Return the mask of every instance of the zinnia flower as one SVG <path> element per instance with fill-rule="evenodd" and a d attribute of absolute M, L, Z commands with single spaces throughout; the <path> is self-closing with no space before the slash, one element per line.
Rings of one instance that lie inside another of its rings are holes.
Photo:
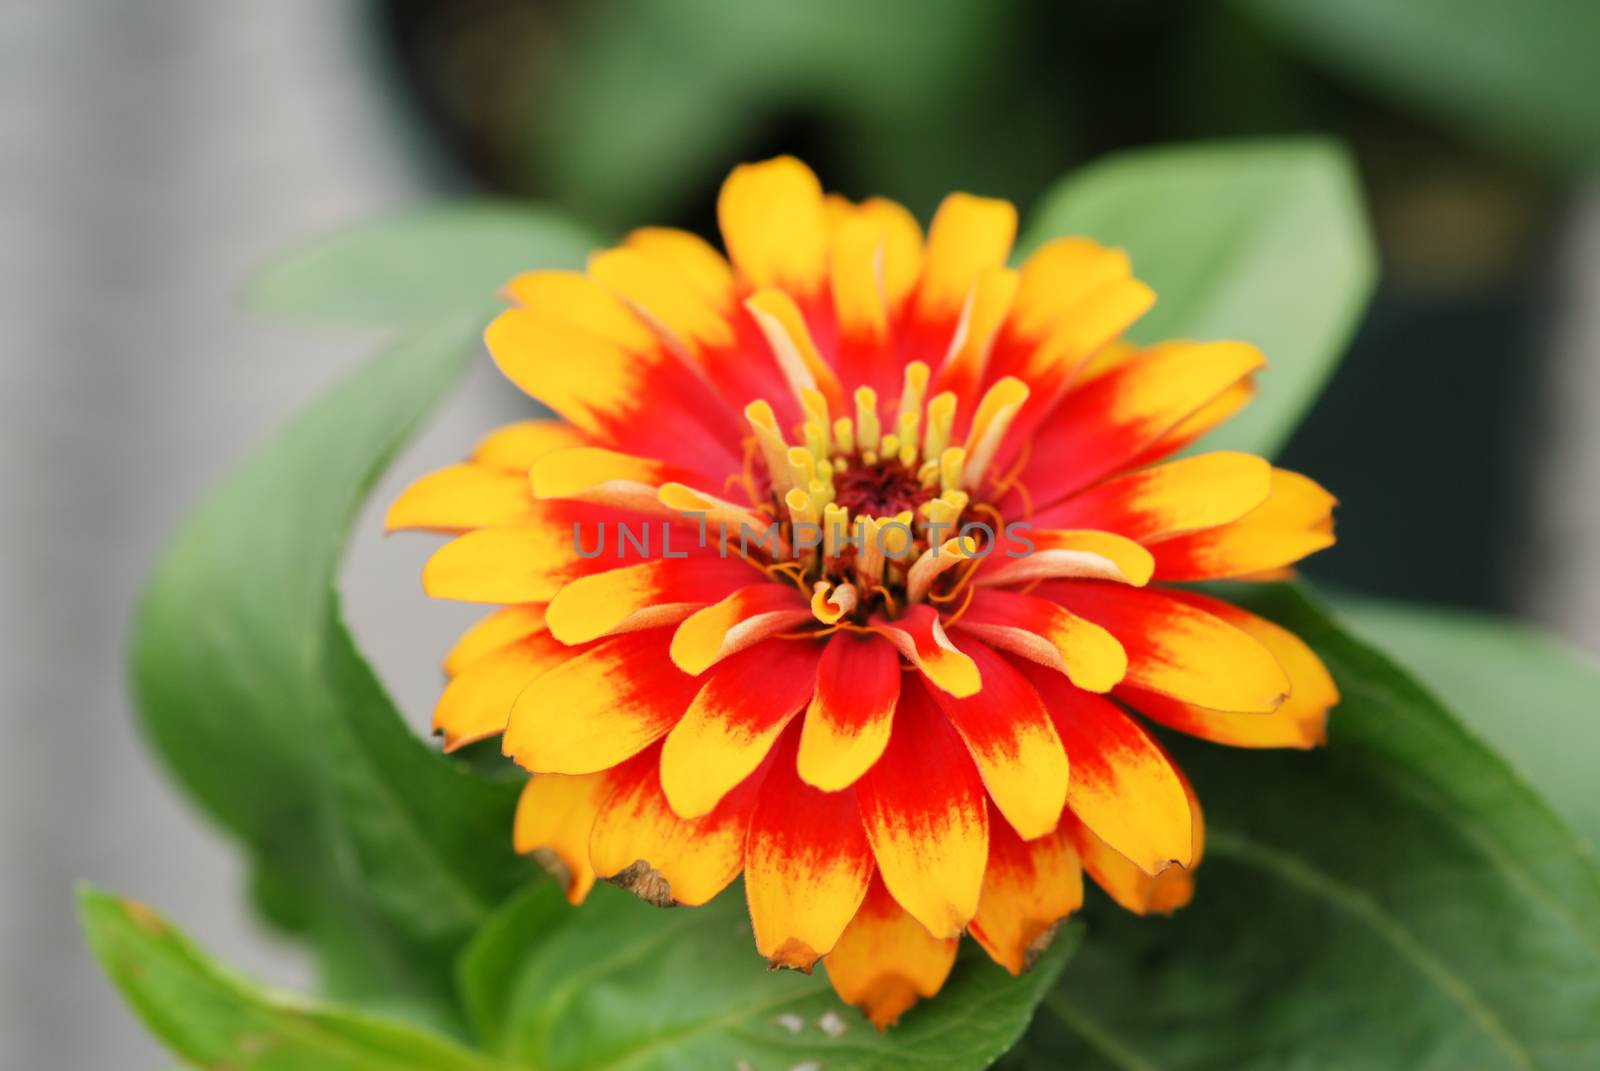
<path fill-rule="evenodd" d="M 1210 741 L 1244 747 L 1313 747 L 1338 696 L 1325 668 L 1298 638 L 1251 614 L 1173 583 L 1266 577 L 1332 542 L 1332 498 L 1312 481 L 1240 452 L 1211 452 L 1167 460 L 1248 402 L 1263 355 L 1238 341 L 1127 345 L 1121 335 L 1156 299 L 1120 252 L 1077 237 L 1048 242 L 1016 269 L 1007 266 L 1017 219 L 1010 203 L 954 193 L 942 203 L 926 235 L 899 205 L 826 196 L 804 164 L 785 158 L 735 169 L 717 203 L 727 257 L 687 232 L 645 228 L 592 258 L 586 273 L 536 272 L 513 279 L 486 343 L 503 374 L 562 419 L 519 423 L 489 434 L 468 462 L 424 477 L 393 505 L 388 524 L 457 534 L 426 563 L 424 585 L 432 596 L 500 605 L 451 650 L 435 723 L 449 749 L 502 734 L 504 752 L 532 773 L 516 816 L 515 844 L 554 865 L 576 904 L 602 876 L 660 903 L 705 904 L 742 873 L 757 948 L 775 964 L 807 970 L 822 957 L 836 991 L 882 1026 L 943 985 L 965 931 L 1008 971 L 1019 972 L 1082 898 L 1082 870 L 1131 911 L 1169 911 L 1187 902 L 1202 843 L 1201 812 L 1185 779 L 1131 712 Z"/>

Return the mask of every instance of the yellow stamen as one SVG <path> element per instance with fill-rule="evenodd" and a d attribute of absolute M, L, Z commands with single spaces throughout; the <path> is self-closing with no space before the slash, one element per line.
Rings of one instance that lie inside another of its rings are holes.
<path fill-rule="evenodd" d="M 814 422 L 808 421 L 801 428 L 805 447 L 814 457 L 819 459 L 826 458 L 829 453 L 829 445 L 825 425 L 820 425 Z"/>
<path fill-rule="evenodd" d="M 898 562 L 908 557 L 914 543 L 914 535 L 912 525 L 914 514 L 909 509 L 893 517 L 885 517 L 877 518 L 883 546 L 883 553 L 890 559 Z"/>
<path fill-rule="evenodd" d="M 853 422 L 847 417 L 840 417 L 833 424 L 834 437 L 840 453 L 847 455 L 855 452 L 855 439 Z"/>
<path fill-rule="evenodd" d="M 813 448 L 819 457 L 825 457 L 830 453 L 832 444 L 828 441 L 828 434 L 831 424 L 828 403 L 822 392 L 812 389 L 801 390 L 801 402 L 808 433 L 808 446 L 810 446 L 809 429 L 813 424 L 818 430 L 822 441 L 821 449 Z"/>
<path fill-rule="evenodd" d="M 903 388 L 899 404 L 898 413 L 902 421 L 907 414 L 916 415 L 921 412 L 929 379 L 929 366 L 921 361 L 913 361 L 907 365 L 904 371 Z"/>
<path fill-rule="evenodd" d="M 942 492 L 963 489 L 963 476 L 967 466 L 967 451 L 960 447 L 949 447 L 940 455 L 940 484 Z"/>
<path fill-rule="evenodd" d="M 811 601 L 811 608 L 815 617 L 825 625 L 833 625 L 854 609 L 858 600 L 856 588 L 851 583 L 841 583 L 836 587 L 828 581 L 817 581 L 814 586 Z"/>
<path fill-rule="evenodd" d="M 877 394 L 869 387 L 860 387 L 854 394 L 856 409 L 856 431 L 857 445 L 863 453 L 867 451 L 876 451 L 879 443 L 880 423 L 877 411 Z"/>
<path fill-rule="evenodd" d="M 846 544 L 849 533 L 849 512 L 844 506 L 830 502 L 823 507 L 823 524 L 824 554 L 826 558 L 831 559 L 840 557 Z"/>
<path fill-rule="evenodd" d="M 745 417 L 753 432 L 768 470 L 774 491 L 780 495 L 791 486 L 787 461 L 788 446 L 777 424 L 775 415 L 770 405 L 765 400 L 755 400 L 745 407 Z"/>
<path fill-rule="evenodd" d="M 785 503 L 788 509 L 792 521 L 797 524 L 816 524 L 818 517 L 817 509 L 810 496 L 805 492 L 796 488 L 790 490 L 785 496 Z"/>
<path fill-rule="evenodd" d="M 936 395 L 927 405 L 927 424 L 924 433 L 922 452 L 923 457 L 933 459 L 939 458 L 948 445 L 957 406 L 957 396 L 952 392 L 947 391 Z"/>
<path fill-rule="evenodd" d="M 786 455 L 787 471 L 791 487 L 802 489 L 807 488 L 816 475 L 815 458 L 809 449 L 797 446 L 789 448 Z"/>
<path fill-rule="evenodd" d="M 856 530 L 855 537 L 857 541 L 856 574 L 863 590 L 870 590 L 881 584 L 884 562 L 883 544 L 880 537 L 881 526 L 879 521 L 873 518 L 863 516 L 856 518 Z"/>
<path fill-rule="evenodd" d="M 901 441 L 899 436 L 894 433 L 889 433 L 880 439 L 880 453 L 885 458 L 895 458 L 899 455 Z"/>

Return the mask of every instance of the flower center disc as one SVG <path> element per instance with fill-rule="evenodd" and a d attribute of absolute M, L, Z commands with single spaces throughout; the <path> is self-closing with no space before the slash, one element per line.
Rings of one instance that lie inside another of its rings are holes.
<path fill-rule="evenodd" d="M 906 510 L 914 511 L 935 496 L 937 489 L 924 486 L 914 471 L 897 461 L 847 469 L 834 477 L 835 491 L 834 501 L 848 510 L 852 515 L 895 516 Z"/>

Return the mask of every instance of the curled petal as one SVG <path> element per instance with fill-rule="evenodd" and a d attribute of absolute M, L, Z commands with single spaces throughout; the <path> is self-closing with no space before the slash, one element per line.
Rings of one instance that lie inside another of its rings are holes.
<path fill-rule="evenodd" d="M 937 611 L 925 604 L 908 607 L 899 618 L 892 620 L 875 620 L 872 628 L 890 641 L 901 654 L 938 688 L 954 696 L 963 697 L 975 694 L 981 686 L 979 671 L 971 658 L 955 647 L 944 632 Z"/>
<path fill-rule="evenodd" d="M 670 651 L 673 662 L 686 673 L 698 675 L 725 659 L 777 634 L 811 621 L 812 611 L 804 596 L 788 584 L 769 582 L 738 588 L 714 604 L 697 611 L 684 620 L 674 633 Z"/>

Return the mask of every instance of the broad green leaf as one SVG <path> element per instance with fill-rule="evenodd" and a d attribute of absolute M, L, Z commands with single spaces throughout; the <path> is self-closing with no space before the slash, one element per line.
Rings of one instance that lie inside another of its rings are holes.
<path fill-rule="evenodd" d="M 1240 449 L 1271 455 L 1282 446 L 1333 370 L 1364 309 L 1375 280 L 1375 259 L 1356 178 L 1346 154 L 1327 142 L 1300 140 L 1201 144 L 1139 151 L 1110 157 L 1073 173 L 1045 195 L 1032 215 L 1019 249 L 1024 254 L 1054 236 L 1085 235 L 1129 251 L 1135 274 L 1156 290 L 1157 304 L 1130 332 L 1135 341 L 1147 343 L 1167 339 L 1239 339 L 1258 345 L 1269 359 L 1254 402 L 1205 441 L 1206 449 Z"/>
<path fill-rule="evenodd" d="M 503 1065 L 415 1027 L 349 1010 L 268 992 L 217 967 L 199 948 L 144 905 L 86 888 L 79 895 L 80 918 L 94 955 L 151 1032 L 183 1060 L 195 1067 L 250 1071 L 510 1071 Z"/>
<path fill-rule="evenodd" d="M 344 537 L 372 481 L 464 366 L 477 330 L 476 323 L 423 328 L 367 366 L 294 420 L 208 502 L 186 526 L 150 581 L 135 622 L 133 662 L 138 703 L 148 737 L 188 793 L 250 849 L 258 902 L 277 923 L 317 936 L 329 969 L 350 990 L 370 989 L 390 1000 L 403 998 L 409 979 L 424 1000 L 447 993 L 442 967 L 525 871 L 506 843 L 514 790 L 478 779 L 413 736 L 355 650 L 339 619 L 333 587 Z"/>
<path fill-rule="evenodd" d="M 1600 152 L 1600 93 L 1596 92 L 1592 53 L 1600 36 L 1600 6 L 1589 0 L 1413 0 L 1338 0 L 1241 0 L 1243 8 L 1305 53 L 1322 60 L 1364 88 L 1385 94 L 1491 143 L 1531 152 L 1565 164 L 1591 164 Z"/>
<path fill-rule="evenodd" d="M 1174 739 L 1174 750 L 1205 806 L 1208 836 L 1195 902 L 1169 919 L 1136 919 L 1095 897 L 1083 947 L 1015 1059 L 1017 1066 L 1212 1068 L 1238 1069 L 1400 1067 L 1412 1070 L 1600 1067 L 1600 873 L 1583 843 L 1503 762 L 1406 673 L 1349 634 L 1295 590 L 1275 587 L 1253 597 L 1252 607 L 1299 633 L 1316 649 L 1337 678 L 1344 700 L 1332 715 L 1329 747 L 1308 753 L 1249 752 Z"/>
<path fill-rule="evenodd" d="M 1592 845 L 1600 845 L 1600 791 L 1596 791 L 1595 744 L 1600 738 L 1600 659 L 1529 626 L 1459 610 L 1429 609 L 1361 598 L 1344 598 L 1336 603 L 1340 614 L 1358 634 L 1395 657 L 1449 703 L 1454 712 L 1527 778 Z"/>
<path fill-rule="evenodd" d="M 913 1067 L 933 1071 L 985 1068 L 1020 1037 L 1039 999 L 1059 973 L 1079 938 L 1076 926 L 1065 929 L 1031 972 L 1014 979 L 969 948 L 938 998 L 909 1011 L 898 1026 L 882 1034 L 835 996 L 821 973 L 770 972 L 755 952 L 743 895 L 737 886 L 706 907 L 660 910 L 612 887 L 600 884 L 580 909 L 567 906 L 554 884 L 545 881 L 511 903 L 471 944 L 459 972 L 471 1015 L 491 1048 L 514 1063 L 547 1071 L 698 1071 L 707 1067 L 776 1071 L 811 1066 L 840 1071 Z"/>
<path fill-rule="evenodd" d="M 257 275 L 247 291 L 248 304 L 264 312 L 298 319 L 390 325 L 478 315 L 493 310 L 498 289 L 517 273 L 535 268 L 579 268 L 598 241 L 580 226 L 554 210 L 515 203 L 467 202 L 418 209 L 395 217 L 349 227 L 284 255 Z"/>

